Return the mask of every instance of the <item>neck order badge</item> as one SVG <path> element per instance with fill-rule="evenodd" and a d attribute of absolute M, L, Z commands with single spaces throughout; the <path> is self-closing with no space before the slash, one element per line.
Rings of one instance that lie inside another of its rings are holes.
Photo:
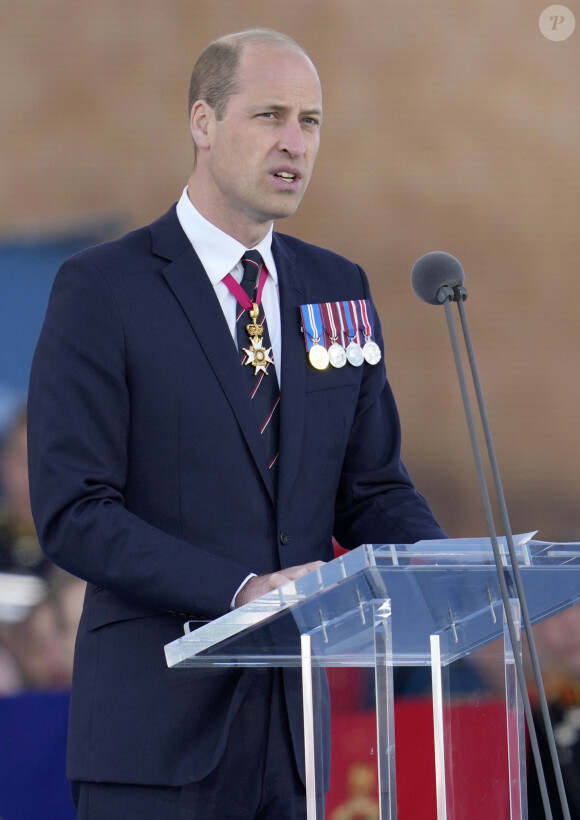
<path fill-rule="evenodd" d="M 241 348 L 247 357 L 245 364 L 255 366 L 254 375 L 257 375 L 261 371 L 268 376 L 267 365 L 275 363 L 271 357 L 272 348 L 263 348 L 262 341 L 263 327 L 256 323 L 259 313 L 259 307 L 254 303 L 249 313 L 252 323 L 245 326 L 250 338 L 250 348 Z"/>
<path fill-rule="evenodd" d="M 250 398 L 255 410 L 270 469 L 277 465 L 279 433 L 279 410 L 280 392 L 274 364 L 267 325 L 261 302 L 262 293 L 268 274 L 259 252 L 251 250 L 245 253 L 241 260 L 244 272 L 241 284 L 238 284 L 232 275 L 228 274 L 223 281 L 241 306 L 237 316 L 236 332 L 241 364 L 254 366 L 254 373 L 243 368 L 248 373 Z"/>
<path fill-rule="evenodd" d="M 241 284 L 237 283 L 230 273 L 224 278 L 224 282 L 244 310 L 237 315 L 237 338 L 239 350 L 245 354 L 244 365 L 251 365 L 255 367 L 254 376 L 262 372 L 268 376 L 267 364 L 274 364 L 263 312 L 259 311 L 263 289 L 268 275 L 260 254 L 256 251 L 247 251 L 241 259 L 244 273 Z M 243 323 L 246 319 L 245 314 L 247 310 L 252 321 L 244 327 L 250 339 L 245 339 L 243 335 Z M 248 341 L 250 346 L 243 347 Z M 265 341 L 266 348 L 262 347 Z M 260 278 L 258 283 L 258 273 Z"/>

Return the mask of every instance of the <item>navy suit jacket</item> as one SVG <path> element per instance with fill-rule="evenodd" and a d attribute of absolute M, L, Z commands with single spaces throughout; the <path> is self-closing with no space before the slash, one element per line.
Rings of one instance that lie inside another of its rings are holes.
<path fill-rule="evenodd" d="M 318 371 L 309 366 L 300 325 L 300 304 L 371 298 L 366 276 L 358 266 L 336 254 L 276 233 L 272 244 L 279 276 L 282 335 L 282 363 L 279 490 L 275 499 L 236 348 L 212 287 L 172 208 L 159 220 L 116 241 L 83 252 L 65 263 L 57 275 L 33 364 L 29 395 L 29 459 L 33 510 L 43 549 L 54 562 L 89 582 L 78 635 L 70 721 L 68 774 L 74 779 L 177 785 L 203 777 L 215 764 L 227 740 L 227 729 L 253 674 L 249 671 L 169 670 L 165 664 L 163 646 L 181 635 L 184 618 L 212 619 L 228 611 L 233 594 L 249 572 L 268 573 L 283 567 L 333 558 L 332 535 L 347 549 L 365 542 L 410 542 L 444 535 L 401 464 L 399 420 L 383 364 Z M 301 727 L 298 678 L 286 675 L 287 700 L 298 759 L 301 766 Z M 376 340 L 383 348 L 379 321 L 373 307 Z"/>

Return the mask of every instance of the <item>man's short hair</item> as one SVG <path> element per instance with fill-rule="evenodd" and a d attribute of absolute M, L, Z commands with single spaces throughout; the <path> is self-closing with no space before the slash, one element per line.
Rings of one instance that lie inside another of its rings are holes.
<path fill-rule="evenodd" d="M 238 91 L 238 69 L 241 53 L 247 45 L 274 45 L 290 47 L 305 54 L 307 53 L 290 37 L 267 28 L 257 28 L 226 35 L 214 41 L 207 46 L 198 59 L 193 69 L 189 89 L 189 115 L 196 101 L 203 99 L 214 109 L 217 120 L 221 120 L 225 114 L 229 98 Z"/>

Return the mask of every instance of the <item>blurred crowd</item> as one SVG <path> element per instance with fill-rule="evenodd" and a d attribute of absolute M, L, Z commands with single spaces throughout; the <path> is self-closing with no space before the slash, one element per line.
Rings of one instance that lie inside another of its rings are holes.
<path fill-rule="evenodd" d="M 577 604 L 535 625 L 533 630 L 542 670 L 542 676 L 564 783 L 568 800 L 571 820 L 580 820 L 580 604 Z M 533 766 L 530 766 L 528 777 L 528 820 L 544 820 L 541 808 L 539 787 Z M 545 764 L 546 781 L 550 794 L 556 794 L 556 784 L 550 767 L 548 743 L 542 724 L 538 719 L 536 723 L 539 747 Z M 530 687 L 530 697 L 533 709 L 538 711 L 536 690 L 533 683 Z M 557 806 L 554 811 L 554 820 L 559 820 L 563 816 Z"/>
<path fill-rule="evenodd" d="M 69 688 L 71 680 L 74 643 L 84 595 L 85 583 L 54 566 L 43 556 L 33 522 L 29 498 L 26 432 L 26 412 L 24 408 L 18 411 L 3 438 L 0 447 L 0 695 L 10 695 L 29 690 L 49 691 Z"/>

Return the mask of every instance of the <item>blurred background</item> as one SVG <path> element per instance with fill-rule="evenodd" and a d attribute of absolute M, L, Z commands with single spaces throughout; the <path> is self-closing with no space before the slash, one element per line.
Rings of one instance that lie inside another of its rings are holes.
<path fill-rule="evenodd" d="M 410 270 L 417 257 L 430 250 L 448 250 L 463 263 L 469 295 L 467 309 L 515 532 L 539 529 L 541 538 L 562 540 L 580 538 L 580 437 L 576 432 L 580 392 L 578 297 L 580 173 L 578 79 L 580 71 L 580 29 L 564 42 L 551 42 L 541 34 L 538 23 L 544 0 L 439 0 L 363 0 L 295 0 L 287 4 L 250 0 L 102 0 L 97 4 L 64 0 L 5 0 L 0 5 L 0 114 L 0 239 L 1 303 L 0 388 L 25 390 L 28 364 L 57 261 L 82 245 L 154 220 L 178 198 L 190 172 L 191 154 L 186 108 L 189 75 L 196 56 L 209 40 L 229 31 L 256 25 L 275 27 L 295 37 L 312 54 L 322 77 L 325 105 L 321 150 L 311 187 L 297 215 L 278 228 L 343 253 L 362 264 L 369 275 L 384 327 L 389 371 L 403 418 L 404 455 L 418 485 L 426 493 L 446 529 L 454 536 L 486 533 L 443 312 L 419 302 L 409 287 Z M 33 257 L 41 241 L 46 247 L 46 264 Z M 17 260 L 24 240 L 28 240 L 28 264 Z"/>
<path fill-rule="evenodd" d="M 269 26 L 295 37 L 313 57 L 322 78 L 325 106 L 322 145 L 311 186 L 297 215 L 277 228 L 349 256 L 367 270 L 383 325 L 388 370 L 402 417 L 404 459 L 450 536 L 487 534 L 443 311 L 420 302 L 410 289 L 409 273 L 417 257 L 433 249 L 451 252 L 464 266 L 469 297 L 466 304 L 514 532 L 537 530 L 544 540 L 580 540 L 580 436 L 576 430 L 580 395 L 579 253 L 580 155 L 580 6 L 569 1 L 579 27 L 566 41 L 552 42 L 541 34 L 537 20 L 548 2 L 532 0 L 293 0 L 288 4 L 249 0 L 102 0 L 98 4 L 72 0 L 0 0 L 0 431 L 7 438 L 24 403 L 29 366 L 53 278 L 60 262 L 77 250 L 153 220 L 178 199 L 190 172 L 192 155 L 187 117 L 187 87 L 193 62 L 208 41 L 230 31 L 255 26 Z M 26 568 L 51 591 L 64 585 L 40 561 Z M 61 686 L 67 674 L 60 665 L 50 685 Z M 26 676 L 15 668 L 14 689 L 21 689 Z"/>

